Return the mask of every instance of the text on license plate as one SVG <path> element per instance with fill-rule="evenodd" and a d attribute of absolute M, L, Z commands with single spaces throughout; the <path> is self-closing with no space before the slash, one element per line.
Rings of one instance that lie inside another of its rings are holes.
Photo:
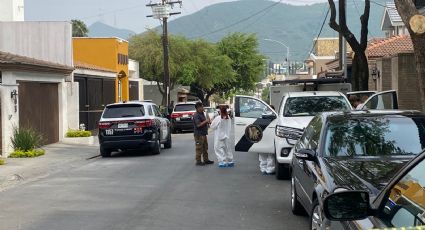
<path fill-rule="evenodd" d="M 124 128 L 128 128 L 128 123 L 119 123 L 118 126 L 118 128 L 123 129 Z"/>
<path fill-rule="evenodd" d="M 113 135 L 114 134 L 114 130 L 112 129 L 108 129 L 106 130 L 105 131 L 106 135 Z"/>

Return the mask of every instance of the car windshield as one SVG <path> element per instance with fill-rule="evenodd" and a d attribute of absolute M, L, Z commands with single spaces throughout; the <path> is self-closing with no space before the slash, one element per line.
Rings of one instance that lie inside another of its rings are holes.
<path fill-rule="evenodd" d="M 133 105 L 130 104 L 126 105 L 118 105 L 108 106 L 105 110 L 103 116 L 103 118 L 116 118 L 135 117 L 140 117 L 145 115 L 143 105 L 139 105 L 135 104 Z"/>
<path fill-rule="evenodd" d="M 349 110 L 350 106 L 345 98 L 341 96 L 313 96 L 311 97 L 293 97 L 288 99 L 284 108 L 283 114 L 285 117 L 296 116 L 314 116 L 318 113 L 322 112 L 333 111 Z"/>
<path fill-rule="evenodd" d="M 176 105 L 174 111 L 177 112 L 193 111 L 197 110 L 195 108 L 195 104 L 179 104 L 181 105 Z"/>
<path fill-rule="evenodd" d="M 367 117 L 351 119 L 342 119 L 338 121 L 330 122 L 326 130 L 325 155 L 328 156 L 348 157 L 359 156 L 406 155 L 415 155 L 420 153 L 425 146 L 425 118 L 395 117 L 381 116 L 379 117 Z"/>

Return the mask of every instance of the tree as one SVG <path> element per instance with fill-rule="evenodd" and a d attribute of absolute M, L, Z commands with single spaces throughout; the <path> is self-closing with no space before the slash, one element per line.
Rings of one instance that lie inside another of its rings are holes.
<path fill-rule="evenodd" d="M 75 37 L 88 37 L 88 33 L 89 31 L 86 25 L 83 21 L 79 20 L 71 20 L 72 26 L 72 36 Z"/>
<path fill-rule="evenodd" d="M 129 44 L 129 56 L 133 59 L 137 60 L 139 63 L 140 74 L 144 79 L 157 82 L 158 89 L 163 97 L 163 104 L 165 104 L 166 88 L 164 84 L 163 53 L 161 38 L 161 35 L 157 32 L 153 30 L 150 30 L 146 32 L 132 37 L 131 36 Z M 191 72 L 191 58 L 190 41 L 182 37 L 170 35 L 169 40 L 169 44 L 170 58 L 169 62 L 170 74 L 170 90 L 174 89 L 177 82 Z"/>
<path fill-rule="evenodd" d="M 368 84 L 369 74 L 368 61 L 365 52 L 367 48 L 368 42 L 368 26 L 370 10 L 370 0 L 365 0 L 364 14 L 360 16 L 361 24 L 361 30 L 360 41 L 357 39 L 348 27 L 346 21 L 346 13 L 345 8 L 346 0 L 339 0 L 339 16 L 340 20 L 338 24 L 336 21 L 336 17 L 337 13 L 335 4 L 334 0 L 328 0 L 330 7 L 331 14 L 329 26 L 337 32 L 342 34 L 349 44 L 354 52 L 353 62 L 352 67 L 352 77 L 351 81 L 353 90 L 368 90 Z"/>
<path fill-rule="evenodd" d="M 217 94 L 222 95 L 226 89 L 230 88 L 234 82 L 236 74 L 232 68 L 232 61 L 228 56 L 220 54 L 220 53 L 216 45 L 202 40 L 192 41 L 191 48 L 192 51 L 191 56 L 191 63 L 186 63 L 185 74 L 180 82 L 191 86 L 191 93 L 199 98 L 204 104 L 209 105 L 209 100 L 212 95 Z"/>
<path fill-rule="evenodd" d="M 418 75 L 418 79 L 421 97 L 422 105 L 422 110 L 425 111 L 425 17 L 420 14 L 415 5 L 413 0 L 395 0 L 396 6 L 399 13 L 402 19 L 408 30 L 411 37 L 414 49 L 414 53 L 416 61 L 416 68 Z"/>
<path fill-rule="evenodd" d="M 234 83 L 223 91 L 227 92 L 241 90 L 250 91 L 255 89 L 255 85 L 261 78 L 264 68 L 263 63 L 264 56 L 259 53 L 258 49 L 259 45 L 256 36 L 252 34 L 234 33 L 223 38 L 218 44 L 218 48 L 220 53 L 229 57 L 232 61 L 231 65 L 236 74 Z"/>

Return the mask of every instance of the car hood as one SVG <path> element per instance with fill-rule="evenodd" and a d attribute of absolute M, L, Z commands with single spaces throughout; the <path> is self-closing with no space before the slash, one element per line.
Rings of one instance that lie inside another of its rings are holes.
<path fill-rule="evenodd" d="M 310 122 L 313 118 L 313 116 L 300 116 L 298 117 L 283 117 L 283 118 L 279 120 L 279 125 L 282 126 L 290 127 L 294 128 L 303 129 L 307 127 Z"/>
<path fill-rule="evenodd" d="M 338 188 L 343 188 L 351 190 L 368 190 L 371 195 L 376 196 L 388 183 L 396 174 L 411 158 L 407 157 L 400 158 L 386 157 L 372 157 L 344 158 L 335 157 L 337 158 L 332 158 L 328 157 L 323 159 L 328 170 L 326 170 L 329 174 L 329 180 L 328 182 L 332 184 L 333 189 Z"/>

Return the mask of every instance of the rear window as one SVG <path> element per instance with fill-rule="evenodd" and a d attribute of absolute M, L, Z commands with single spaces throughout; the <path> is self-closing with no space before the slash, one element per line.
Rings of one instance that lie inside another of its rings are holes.
<path fill-rule="evenodd" d="M 195 104 L 182 104 L 180 105 L 176 105 L 174 111 L 177 112 L 193 111 L 197 110 L 195 108 Z"/>
<path fill-rule="evenodd" d="M 314 116 L 319 113 L 322 112 L 350 110 L 350 106 L 345 98 L 341 96 L 316 96 L 312 97 L 297 97 L 289 98 L 286 102 L 285 108 L 282 114 L 287 117 L 296 116 Z"/>
<path fill-rule="evenodd" d="M 107 107 L 104 112 L 103 117 L 104 118 L 116 118 L 135 117 L 140 117 L 145 115 L 144 109 L 143 105 L 138 105 L 134 104 L 136 105 L 115 105 Z"/>

